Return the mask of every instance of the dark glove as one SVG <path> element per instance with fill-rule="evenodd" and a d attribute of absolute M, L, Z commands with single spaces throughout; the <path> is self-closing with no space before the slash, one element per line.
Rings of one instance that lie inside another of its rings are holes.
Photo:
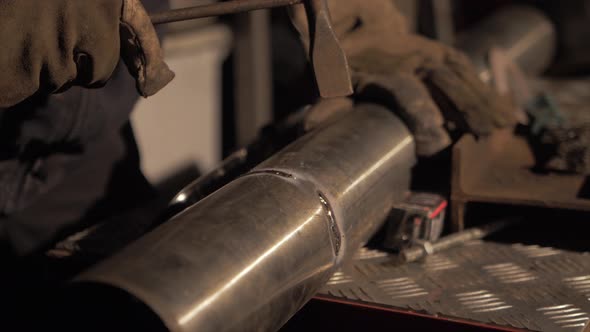
<path fill-rule="evenodd" d="M 456 127 L 480 136 L 489 134 L 493 128 L 506 126 L 512 124 L 514 116 L 512 107 L 489 87 L 480 81 L 469 60 L 461 53 L 442 44 L 411 34 L 407 31 L 405 21 L 390 0 L 328 0 L 332 14 L 333 26 L 349 59 L 357 98 L 365 98 L 384 103 L 393 109 L 399 110 L 401 116 L 413 132 L 417 145 L 417 153 L 422 156 L 431 156 L 452 143 L 444 123 L 452 121 Z M 297 9 L 294 13 L 295 24 L 304 39 L 308 35 L 304 10 Z M 438 106 L 447 106 L 442 113 Z M 434 100 L 431 93 L 436 95 L 437 104 Z"/>
<path fill-rule="evenodd" d="M 140 0 L 0 0 L 0 44 L 3 48 L 0 55 L 0 108 L 12 106 L 37 93 L 47 94 L 62 91 L 73 85 L 88 87 L 100 87 L 109 79 L 122 56 L 130 73 L 135 77 L 137 89 L 141 95 L 146 97 L 154 94 L 171 81 L 174 75 L 163 61 L 163 56 L 155 30 Z"/>

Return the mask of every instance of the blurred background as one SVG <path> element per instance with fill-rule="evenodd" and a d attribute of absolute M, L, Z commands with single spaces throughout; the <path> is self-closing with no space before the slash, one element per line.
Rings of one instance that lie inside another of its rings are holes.
<path fill-rule="evenodd" d="M 253 140 L 261 127 L 287 114 L 313 100 L 312 83 L 304 52 L 290 26 L 284 10 L 250 12 L 232 17 L 205 19 L 169 25 L 167 38 L 164 44 L 167 60 L 178 76 L 176 80 L 160 94 L 138 104 L 132 120 L 141 152 L 143 171 L 151 182 L 170 191 L 175 191 L 200 174 L 212 169 L 224 156 Z M 534 74 L 543 73 L 581 76 L 588 68 L 590 46 L 585 37 L 590 29 L 586 22 L 590 12 L 587 0 L 555 1 L 498 0 L 490 1 L 441 0 L 394 0 L 406 16 L 411 29 L 427 36 L 472 52 L 472 58 L 480 67 L 485 67 L 485 53 L 477 49 L 494 42 L 470 38 L 469 34 L 481 36 L 482 22 L 500 9 L 517 5 L 525 5 L 540 11 L 544 18 L 519 28 L 517 19 L 512 21 L 518 33 L 508 31 L 488 31 L 487 35 L 499 38 L 504 47 L 522 48 L 524 43 L 510 37 L 527 29 L 530 36 L 525 42 L 553 48 L 549 52 L 525 45 L 529 52 L 523 55 L 526 69 Z M 173 8 L 180 8 L 211 2 L 207 0 L 172 0 Z M 308 91 L 295 87 L 308 86 Z"/>

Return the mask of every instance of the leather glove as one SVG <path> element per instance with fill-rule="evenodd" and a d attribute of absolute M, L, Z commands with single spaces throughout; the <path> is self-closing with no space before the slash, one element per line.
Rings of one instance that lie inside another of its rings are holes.
<path fill-rule="evenodd" d="M 512 107 L 489 87 L 480 81 L 475 70 L 466 56 L 458 51 L 437 42 L 409 33 L 404 19 L 390 0 L 328 0 L 332 16 L 333 26 L 350 61 L 356 98 L 365 98 L 384 103 L 391 108 L 397 110 L 413 132 L 417 145 L 417 153 L 421 156 L 431 156 L 451 144 L 451 139 L 445 126 L 451 123 L 456 127 L 480 136 L 489 134 L 493 128 L 514 124 Z M 292 14 L 295 25 L 302 37 L 304 44 L 308 47 L 308 27 L 304 8 L 298 7 Z"/>
<path fill-rule="evenodd" d="M 147 13 L 139 0 L 0 0 L 0 44 L 3 48 L 0 55 L 0 108 L 12 106 L 37 93 L 45 94 L 63 91 L 73 85 L 87 87 L 98 87 L 104 85 L 114 71 L 121 56 L 125 62 L 130 73 L 136 80 L 136 88 L 142 96 L 147 97 L 157 92 L 173 79 L 174 75 L 165 63 L 156 33 Z"/>

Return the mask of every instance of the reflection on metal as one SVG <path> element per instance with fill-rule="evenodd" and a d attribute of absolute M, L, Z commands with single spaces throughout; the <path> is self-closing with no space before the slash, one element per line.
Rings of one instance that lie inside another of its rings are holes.
<path fill-rule="evenodd" d="M 434 255 L 435 256 L 426 257 L 424 261 L 424 266 L 426 270 L 433 271 L 440 271 L 458 268 L 459 266 L 450 259 L 446 257 L 442 256 L 438 256 Z"/>
<path fill-rule="evenodd" d="M 509 262 L 507 263 L 502 263 L 484 266 L 483 269 L 488 273 L 503 283 L 518 283 L 532 280 L 536 278 L 530 271 L 525 270 L 521 267 L 513 263 Z"/>
<path fill-rule="evenodd" d="M 310 59 L 312 64 L 319 95 L 324 98 L 346 97 L 353 94 L 353 90 L 350 69 L 346 55 L 340 44 L 333 28 L 329 11 L 327 0 L 307 0 L 305 2 L 310 35 Z"/>
<path fill-rule="evenodd" d="M 276 330 L 324 285 L 342 261 L 351 258 L 356 251 L 380 226 L 385 219 L 392 203 L 401 199 L 408 189 L 410 170 L 414 162 L 414 144 L 403 123 L 386 109 L 373 105 L 362 105 L 337 121 L 309 133 L 258 166 L 251 172 L 230 183 L 173 218 L 121 252 L 81 275 L 77 280 L 105 284 L 127 291 L 150 307 L 172 331 L 263 331 Z"/>
<path fill-rule="evenodd" d="M 455 294 L 460 303 L 470 310 L 475 313 L 480 313 L 497 311 L 512 308 L 512 306 L 507 304 L 496 295 L 486 290 L 477 291 Z"/>
<path fill-rule="evenodd" d="M 248 155 L 248 149 L 240 149 L 232 154 L 222 161 L 220 165 L 216 167 L 213 171 L 199 178 L 184 188 L 177 194 L 173 198 L 169 204 L 173 214 L 197 202 L 221 187 L 224 183 L 226 177 L 234 175 L 237 169 L 241 170 L 241 166 L 246 163 Z"/>
<path fill-rule="evenodd" d="M 374 283 L 376 286 L 389 296 L 394 299 L 406 298 L 410 298 L 428 295 L 424 288 L 420 287 L 415 281 L 410 278 L 406 277 L 399 278 L 380 280 Z"/>
<path fill-rule="evenodd" d="M 334 285 L 338 284 L 351 282 L 353 281 L 352 277 L 349 276 L 345 274 L 341 271 L 336 271 L 329 280 L 328 279 L 327 285 Z"/>
<path fill-rule="evenodd" d="M 242 13 L 257 10 L 288 6 L 304 2 L 301 0 L 234 0 L 218 3 L 208 4 L 185 8 L 182 8 L 155 13 L 150 14 L 150 19 L 154 25 L 176 22 L 198 19 L 214 16 L 218 16 Z"/>
<path fill-rule="evenodd" d="M 459 37 L 457 45 L 460 49 L 466 52 L 475 63 L 480 72 L 480 76 L 485 82 L 489 82 L 492 76 L 489 70 L 488 54 L 493 47 L 498 48 L 504 51 L 508 61 L 515 63 L 527 73 L 532 74 L 538 74 L 547 68 L 553 58 L 556 48 L 557 41 L 555 28 L 549 18 L 537 9 L 529 6 L 514 5 L 502 8 Z"/>
<path fill-rule="evenodd" d="M 481 239 L 502 229 L 516 222 L 517 220 L 509 219 L 494 222 L 478 227 L 473 227 L 466 230 L 448 235 L 441 238 L 437 242 L 424 241 L 418 242 L 413 246 L 405 249 L 401 251 L 400 255 L 405 262 L 414 262 L 426 256 L 441 252 L 448 249 L 477 239 Z"/>
<path fill-rule="evenodd" d="M 579 276 L 567 278 L 566 277 L 563 281 L 569 286 L 575 290 L 579 293 L 589 298 L 590 301 L 590 275 L 585 275 L 583 276 Z"/>
<path fill-rule="evenodd" d="M 378 258 L 387 256 L 387 253 L 378 250 L 374 250 L 363 247 L 363 248 L 359 250 L 356 254 L 354 258 L 360 260 Z"/>
<path fill-rule="evenodd" d="M 178 318 L 178 324 L 183 326 L 192 323 L 195 318 L 223 296 L 239 282 L 256 268 L 267 261 L 273 254 L 276 255 L 282 248 L 282 247 L 296 236 L 306 231 L 311 227 L 310 224 L 318 219 L 320 219 L 323 211 L 319 208 L 307 219 L 300 225 L 279 240 L 267 250 L 257 257 L 228 281 L 223 284 L 219 289 L 215 289 L 211 295 L 195 303 L 196 304 Z M 318 267 L 320 272 L 328 265 L 328 261 Z M 196 331 L 201 329 L 195 329 Z"/>
<path fill-rule="evenodd" d="M 560 305 L 536 309 L 544 314 L 543 315 L 547 316 L 563 328 L 566 329 L 570 328 L 577 329 L 583 328 L 590 319 L 589 315 L 585 312 L 578 308 L 570 304 L 566 304 L 564 305 Z"/>
<path fill-rule="evenodd" d="M 399 310 L 423 314 L 438 318 L 463 320 L 491 326 L 499 330 L 566 331 L 582 331 L 584 326 L 590 319 L 590 254 L 518 244 L 504 244 L 482 241 L 472 241 L 462 246 L 451 248 L 443 252 L 429 256 L 417 262 L 402 263 L 397 254 L 374 255 L 371 259 L 361 259 L 362 255 L 342 266 L 339 275 L 347 275 L 346 282 L 327 284 L 320 292 L 319 299 L 334 300 L 362 306 L 364 311 L 368 307 Z"/>

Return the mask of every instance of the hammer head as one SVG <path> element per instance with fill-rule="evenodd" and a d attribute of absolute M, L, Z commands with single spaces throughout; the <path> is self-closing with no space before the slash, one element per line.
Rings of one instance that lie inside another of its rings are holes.
<path fill-rule="evenodd" d="M 310 36 L 310 56 L 319 93 L 322 98 L 345 97 L 353 93 L 350 71 L 346 55 L 343 50 L 333 29 L 328 6 L 326 0 L 305 0 L 305 4 Z"/>

